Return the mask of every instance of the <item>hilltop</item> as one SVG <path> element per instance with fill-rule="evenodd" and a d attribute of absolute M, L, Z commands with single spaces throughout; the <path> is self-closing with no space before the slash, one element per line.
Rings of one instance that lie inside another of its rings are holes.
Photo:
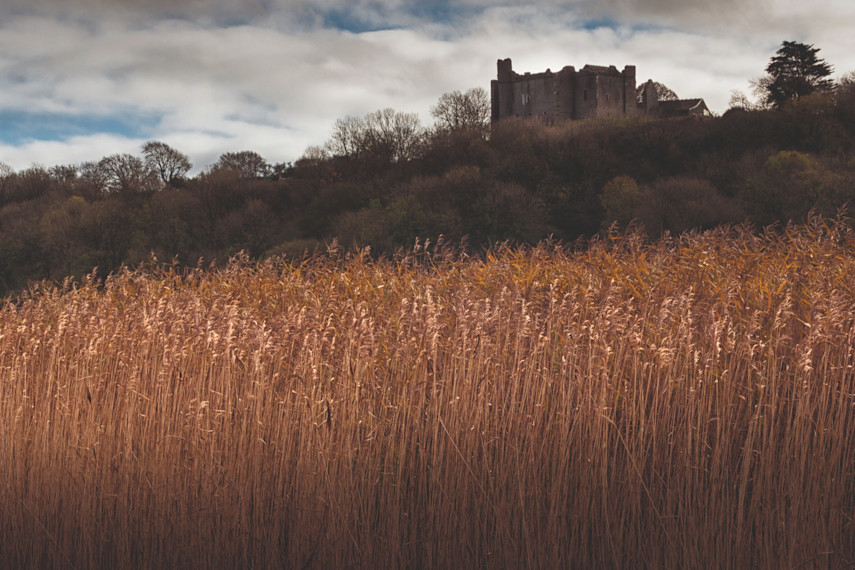
<path fill-rule="evenodd" d="M 493 125 L 420 127 L 412 116 L 389 109 L 360 118 L 340 119 L 325 146 L 311 148 L 293 164 L 270 165 L 254 152 L 229 153 L 199 175 L 190 178 L 155 169 L 149 156 L 114 155 L 96 162 L 4 173 L 0 178 L 0 291 L 18 291 L 34 280 L 80 277 L 97 268 L 100 275 L 156 258 L 188 265 L 224 261 L 241 251 L 257 259 L 280 255 L 296 258 L 334 241 L 347 248 L 370 246 L 375 256 L 410 248 L 417 239 L 467 244 L 474 252 L 494 242 L 535 243 L 547 237 L 570 241 L 639 224 L 651 236 L 747 221 L 759 229 L 775 222 L 803 221 L 810 211 L 833 217 L 855 195 L 855 97 L 850 93 L 804 97 L 780 110 L 733 110 L 714 118 L 597 120 L 576 121 L 549 126 L 533 121 L 507 119 Z M 162 144 L 166 156 L 181 157 L 181 153 Z"/>

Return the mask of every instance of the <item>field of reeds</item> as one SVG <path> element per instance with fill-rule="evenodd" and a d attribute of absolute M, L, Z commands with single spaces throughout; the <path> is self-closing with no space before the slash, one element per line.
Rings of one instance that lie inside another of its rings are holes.
<path fill-rule="evenodd" d="M 855 234 L 839 221 L 817 221 L 758 234 L 739 227 L 645 243 L 637 234 L 602 240 L 580 250 L 552 243 L 524 249 L 498 248 L 478 259 L 441 247 L 419 247 L 392 261 L 334 252 L 295 264 L 276 261 L 257 264 L 238 258 L 219 270 L 183 270 L 167 265 L 120 273 L 101 283 L 35 287 L 0 311 L 0 568 L 845 568 L 855 561 Z"/>

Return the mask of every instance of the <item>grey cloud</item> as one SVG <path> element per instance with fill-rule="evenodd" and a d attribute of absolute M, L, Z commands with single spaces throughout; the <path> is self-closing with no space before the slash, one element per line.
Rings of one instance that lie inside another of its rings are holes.
<path fill-rule="evenodd" d="M 502 7 L 516 8 L 522 5 L 505 0 L 215 0 L 72 0 L 4 0 L 7 9 L 13 12 L 35 13 L 94 19 L 149 17 L 155 18 L 168 16 L 192 19 L 208 19 L 216 21 L 250 21 L 287 14 L 296 22 L 323 22 L 325 15 L 334 14 L 377 26 L 402 25 L 439 18 L 450 20 L 471 15 L 487 9 Z M 713 2 L 702 0 L 535 0 L 524 5 L 537 8 L 565 10 L 616 20 L 641 19 L 672 21 L 690 21 L 702 16 L 708 21 L 710 16 L 715 20 L 732 21 L 750 14 L 767 13 L 771 0 L 747 1 L 741 0 L 720 0 Z"/>
<path fill-rule="evenodd" d="M 515 69 L 534 72 L 569 65 L 600 64 L 637 65 L 641 81 L 650 77 L 669 85 L 682 96 L 703 96 L 714 110 L 723 112 L 731 89 L 744 89 L 751 78 L 758 75 L 781 39 L 814 41 L 841 72 L 855 67 L 855 41 L 835 16 L 854 15 L 848 0 L 816 0 L 836 3 L 833 11 L 821 12 L 789 0 L 775 0 L 756 9 L 771 12 L 764 26 L 729 25 L 714 33 L 681 26 L 643 26 L 635 13 L 654 15 L 661 21 L 700 20 L 704 9 L 693 0 L 669 15 L 670 0 L 606 0 L 605 4 L 542 0 L 523 6 L 488 0 L 463 0 L 471 10 L 464 19 L 433 21 L 407 3 L 328 0 L 313 2 L 256 1 L 239 3 L 223 0 L 200 2 L 60 0 L 27 0 L 32 14 L 0 19 L 0 111 L 33 110 L 80 115 L 138 113 L 162 118 L 150 128 L 156 137 L 190 154 L 198 168 L 212 163 L 221 152 L 252 148 L 272 161 L 295 160 L 308 145 L 322 144 L 336 119 L 350 114 L 359 115 L 386 107 L 420 114 L 427 123 L 429 108 L 443 92 L 479 86 L 488 88 L 498 58 L 513 57 Z M 136 152 L 142 141 L 96 135 L 57 142 L 35 141 L 15 148 L 0 146 L 0 160 L 21 169 L 34 161 L 49 164 L 95 159 L 113 152 Z M 382 17 L 404 23 L 395 28 L 356 34 L 322 27 L 326 13 L 344 7 L 363 22 Z M 60 6 L 84 6 L 93 14 L 109 4 L 113 14 L 135 14 L 146 21 L 117 17 L 92 20 L 44 15 Z M 246 5 L 245 20 L 216 25 L 216 13 L 238 12 Z M 157 10 L 168 12 L 172 3 L 180 4 L 188 18 L 159 18 Z M 617 25 L 592 27 L 586 18 L 604 18 L 616 13 Z M 443 8 L 452 4 L 436 2 L 423 5 Z M 743 10 L 738 17 L 761 18 Z"/>
<path fill-rule="evenodd" d="M 212 24 L 249 23 L 292 30 L 342 27 L 356 31 L 425 25 L 438 22 L 455 28 L 477 19 L 485 12 L 496 9 L 540 11 L 545 14 L 574 17 L 634 26 L 676 27 L 698 31 L 717 31 L 779 28 L 788 29 L 805 24 L 805 15 L 839 11 L 852 15 L 851 1 L 845 0 L 815 0 L 810 4 L 795 0 L 622 0 L 533 0 L 524 4 L 504 0 L 166 0 L 3 0 L 7 12 L 61 16 L 74 20 L 97 22 L 116 20 L 141 24 L 168 17 Z M 842 26 L 845 18 L 830 18 L 826 25 Z"/>
<path fill-rule="evenodd" d="M 714 2 L 703 0 L 601 0 L 597 1 L 584 1 L 579 4 L 586 12 L 614 18 L 622 21 L 645 20 L 651 22 L 666 22 L 692 24 L 697 27 L 705 27 L 712 23 L 736 23 L 742 21 L 754 21 L 770 13 L 770 0 L 753 0 L 749 2 L 742 0 L 718 0 Z"/>
<path fill-rule="evenodd" d="M 268 9 L 269 3 L 262 0 L 183 0 L 179 2 L 168 0 L 4 0 L 7 9 L 13 12 L 47 14 L 53 15 L 62 14 L 85 16 L 100 16 L 142 14 L 149 14 L 157 16 L 170 15 L 178 15 L 191 16 L 196 15 L 211 16 L 235 14 L 252 15 L 264 14 Z"/>

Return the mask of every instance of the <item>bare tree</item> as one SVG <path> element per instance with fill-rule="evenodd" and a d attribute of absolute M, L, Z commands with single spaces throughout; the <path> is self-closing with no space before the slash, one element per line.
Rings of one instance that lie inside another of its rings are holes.
<path fill-rule="evenodd" d="M 472 131 L 486 135 L 491 113 L 491 104 L 487 92 L 482 88 L 472 88 L 465 92 L 455 91 L 443 94 L 435 105 L 431 107 L 430 111 L 436 122 L 438 128 L 449 132 Z"/>
<path fill-rule="evenodd" d="M 765 108 L 764 104 L 761 102 L 755 102 L 747 95 L 742 91 L 738 90 L 731 90 L 728 108 L 732 109 L 750 111 L 761 110 Z"/>
<path fill-rule="evenodd" d="M 242 151 L 236 152 L 225 153 L 220 156 L 218 162 L 212 167 L 212 171 L 221 170 L 228 170 L 236 172 L 242 178 L 262 178 L 270 174 L 271 167 L 267 161 L 257 153 L 253 151 Z"/>
<path fill-rule="evenodd" d="M 350 158 L 359 158 L 360 154 L 365 150 L 366 140 L 366 132 L 367 128 L 364 119 L 353 116 L 348 116 L 343 118 L 337 119 L 330 137 L 325 144 L 325 148 L 331 155 Z"/>
<path fill-rule="evenodd" d="M 330 154 L 326 148 L 315 145 L 313 145 L 306 148 L 303 154 L 296 162 L 296 166 L 314 166 L 324 162 L 330 158 Z"/>
<path fill-rule="evenodd" d="M 157 175 L 164 184 L 174 185 L 180 182 L 186 175 L 192 167 L 189 157 L 166 144 L 158 141 L 149 141 L 144 144 L 142 149 L 145 159 L 145 163 L 146 167 Z"/>
<path fill-rule="evenodd" d="M 417 114 L 398 112 L 391 108 L 387 108 L 367 114 L 364 121 L 365 127 L 366 150 L 378 155 L 388 154 L 390 162 L 403 162 L 417 157 L 422 147 L 424 132 Z"/>
<path fill-rule="evenodd" d="M 0 162 L 0 203 L 4 203 L 8 200 L 9 188 L 13 181 L 15 173 L 13 169 L 7 163 Z"/>
<path fill-rule="evenodd" d="M 850 71 L 842 76 L 837 83 L 835 90 L 836 97 L 839 102 L 847 102 L 851 103 L 855 102 L 855 71 Z"/>
<path fill-rule="evenodd" d="M 49 169 L 49 173 L 52 179 L 57 182 L 64 185 L 72 184 L 78 179 L 78 167 L 74 165 L 55 165 Z"/>
<path fill-rule="evenodd" d="M 368 154 L 374 157 L 384 157 L 390 162 L 398 162 L 410 160 L 418 156 L 424 140 L 424 131 L 417 114 L 398 112 L 390 107 L 367 114 L 364 118 L 350 116 L 337 120 L 330 138 L 325 145 L 325 149 L 334 156 L 358 159 Z"/>
<path fill-rule="evenodd" d="M 46 168 L 38 164 L 34 164 L 26 169 L 17 173 L 16 180 L 18 188 L 19 199 L 33 199 L 48 194 L 54 185 L 51 177 Z"/>
<path fill-rule="evenodd" d="M 91 189 L 90 192 L 97 195 L 106 192 L 107 188 L 107 177 L 104 169 L 100 167 L 100 162 L 88 161 L 78 165 L 78 171 L 81 184 L 87 186 Z"/>
<path fill-rule="evenodd" d="M 101 172 L 106 190 L 128 195 L 155 190 L 157 186 L 155 174 L 147 168 L 143 160 L 133 155 L 125 153 L 111 155 L 104 158 L 98 163 L 98 168 Z"/>
<path fill-rule="evenodd" d="M 678 95 L 671 89 L 662 83 L 651 80 L 653 86 L 656 91 L 657 99 L 659 101 L 668 101 L 679 100 Z M 647 84 L 646 82 L 637 86 L 636 91 L 636 99 L 638 103 L 643 102 L 643 95 Z"/>

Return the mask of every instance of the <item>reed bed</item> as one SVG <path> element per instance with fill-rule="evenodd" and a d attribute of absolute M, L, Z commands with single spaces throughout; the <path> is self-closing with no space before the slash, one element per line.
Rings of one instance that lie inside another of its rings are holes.
<path fill-rule="evenodd" d="M 235 259 L 222 270 L 180 270 L 170 265 L 122 272 L 101 283 L 36 287 L 0 311 L 0 567 L 17 568 L 840 568 L 855 564 L 855 235 L 841 222 L 817 220 L 757 235 L 741 227 L 663 239 L 649 245 L 637 234 L 593 243 L 581 252 L 550 242 L 526 249 L 498 248 L 477 259 L 440 248 L 419 247 L 394 261 L 334 252 L 296 264 Z"/>

